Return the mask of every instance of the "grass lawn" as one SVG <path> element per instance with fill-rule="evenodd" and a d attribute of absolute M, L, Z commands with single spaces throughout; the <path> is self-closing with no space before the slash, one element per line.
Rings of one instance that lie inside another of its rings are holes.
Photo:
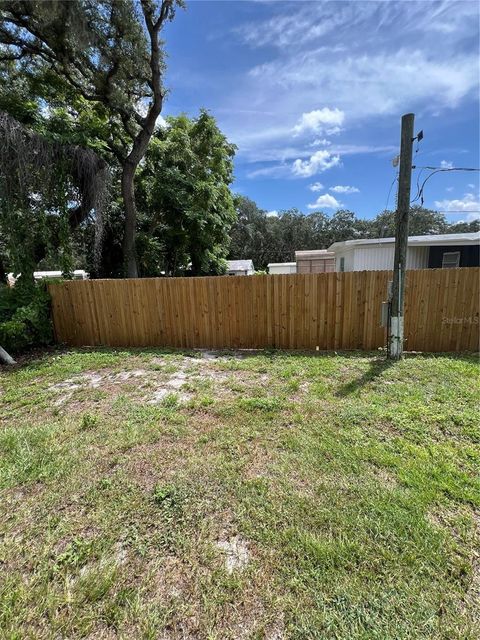
<path fill-rule="evenodd" d="M 184 353 L 155 350 L 81 350 L 51 353 L 0 373 L 0 637 L 8 640 L 29 638 L 223 639 L 463 639 L 480 637 L 480 490 L 479 365 L 476 356 L 415 356 L 390 366 L 376 354 L 305 355 L 276 352 L 251 355 Z"/>

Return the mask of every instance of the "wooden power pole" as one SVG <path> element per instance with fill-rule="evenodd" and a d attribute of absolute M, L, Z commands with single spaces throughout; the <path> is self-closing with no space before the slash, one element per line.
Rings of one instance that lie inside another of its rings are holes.
<path fill-rule="evenodd" d="M 414 114 L 410 113 L 402 116 L 401 125 L 401 137 L 398 194 L 397 200 L 394 268 L 390 316 L 388 355 L 391 359 L 400 359 L 403 353 L 404 333 L 404 296 L 408 238 L 412 161 L 412 154 L 414 135 Z"/>

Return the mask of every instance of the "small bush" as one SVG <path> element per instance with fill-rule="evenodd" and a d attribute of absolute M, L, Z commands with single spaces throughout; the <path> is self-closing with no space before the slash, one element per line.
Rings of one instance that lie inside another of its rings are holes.
<path fill-rule="evenodd" d="M 0 343 L 7 351 L 16 352 L 34 346 L 43 346 L 51 343 L 53 339 L 53 332 L 50 311 L 50 298 L 44 283 L 22 284 L 18 282 L 14 287 L 10 288 L 4 285 L 0 285 Z"/>

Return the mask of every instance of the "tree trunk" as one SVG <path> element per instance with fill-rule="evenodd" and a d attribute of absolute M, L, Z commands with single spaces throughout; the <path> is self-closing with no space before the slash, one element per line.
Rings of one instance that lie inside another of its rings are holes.
<path fill-rule="evenodd" d="M 132 148 L 123 165 L 122 180 L 122 193 L 125 209 L 125 222 L 123 248 L 125 268 L 127 277 L 138 277 L 138 272 L 135 247 L 136 227 L 137 212 L 135 203 L 134 178 L 137 167 L 145 154 L 150 140 L 153 135 L 157 119 L 161 112 L 163 103 L 163 94 L 161 84 L 161 62 L 159 38 L 159 33 L 165 20 L 169 18 L 172 8 L 173 0 L 162 0 L 159 17 L 154 21 L 152 4 L 147 0 L 140 0 L 141 5 L 150 41 L 150 59 L 152 100 L 139 132 L 134 138 Z"/>
<path fill-rule="evenodd" d="M 135 200 L 134 183 L 135 165 L 127 160 L 123 167 L 121 183 L 122 196 L 125 210 L 125 220 L 123 246 L 124 267 L 126 277 L 131 278 L 138 278 L 138 273 L 135 242 L 136 240 L 136 224 L 137 214 Z"/>
<path fill-rule="evenodd" d="M 8 365 L 12 365 L 16 364 L 16 362 L 0 345 L 0 362 L 1 362 Z"/>
<path fill-rule="evenodd" d="M 7 272 L 1 256 L 0 254 L 0 284 L 7 284 L 8 282 L 7 276 Z"/>

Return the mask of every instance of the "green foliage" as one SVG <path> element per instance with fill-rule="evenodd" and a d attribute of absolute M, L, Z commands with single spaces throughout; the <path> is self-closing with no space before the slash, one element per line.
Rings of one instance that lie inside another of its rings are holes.
<path fill-rule="evenodd" d="M 276 397 L 271 398 L 267 397 L 253 397 L 249 398 L 242 398 L 238 401 L 240 406 L 248 411 L 255 411 L 266 412 L 266 413 L 279 411 L 283 406 L 282 400 Z"/>
<path fill-rule="evenodd" d="M 42 346 L 52 343 L 53 335 L 50 313 L 50 298 L 44 283 L 32 284 L 23 282 L 21 277 L 15 287 L 10 288 L 4 285 L 0 285 L 0 344 L 8 351 L 14 352 L 34 346 Z"/>
<path fill-rule="evenodd" d="M 81 424 L 81 428 L 84 430 L 88 430 L 92 429 L 96 427 L 98 423 L 98 417 L 90 413 L 85 413 L 82 417 Z"/>
<path fill-rule="evenodd" d="M 135 131 L 135 106 L 141 97 L 151 97 L 148 36 L 133 0 L 121 2 L 110 0 L 100 3 L 84 2 L 80 0 L 22 3 L 6 0 L 2 4 L 2 13 L 5 19 L 0 28 L 0 41 L 7 50 L 23 51 L 23 57 L 17 62 L 14 57 L 2 61 L 0 72 L 6 80 L 17 80 L 6 86 L 16 87 L 13 97 L 3 97 L 3 106 L 14 115 L 32 118 L 32 109 L 27 109 L 26 97 L 33 103 L 46 102 L 53 110 L 51 117 L 59 125 L 58 129 L 47 127 L 57 136 L 73 142 L 72 136 L 81 136 L 74 142 L 79 143 L 83 135 L 86 115 L 90 134 L 93 128 L 97 133 L 95 147 L 109 148 L 113 152 L 119 151 L 129 133 Z M 35 37 L 36 47 L 30 47 L 31 37 Z M 88 101 L 93 109 L 85 107 Z M 16 28 L 12 24 L 22 25 Z"/>
<path fill-rule="evenodd" d="M 183 0 L 132 1 L 105 0 L 101 2 L 85 2 L 81 0 L 57 0 L 53 2 L 30 2 L 20 3 L 15 0 L 4 0 L 0 8 L 0 44 L 3 54 L 0 61 L 0 79 L 12 88 L 19 79 L 20 88 L 13 98 L 0 95 L 0 103 L 11 113 L 35 124 L 36 106 L 48 107 L 49 131 L 72 144 L 86 144 L 84 136 L 87 131 L 88 146 L 103 155 L 123 170 L 125 183 L 130 187 L 122 192 L 125 211 L 124 257 L 130 276 L 137 273 L 134 244 L 136 223 L 136 213 L 133 183 L 135 170 L 144 155 L 163 101 L 162 77 L 165 67 L 160 31 L 166 22 L 174 18 L 176 8 L 184 6 Z M 93 207 L 87 206 L 83 212 L 82 223 Z M 78 215 L 72 220 L 78 224 Z M 146 115 L 143 110 L 148 103 Z"/>
<path fill-rule="evenodd" d="M 55 569 L 81 567 L 85 565 L 89 559 L 91 554 L 92 545 L 91 541 L 78 538 L 74 538 L 57 557 Z"/>
<path fill-rule="evenodd" d="M 174 393 L 169 393 L 163 398 L 162 402 L 162 406 L 166 408 L 174 409 L 178 406 L 179 402 L 178 394 Z"/>
<path fill-rule="evenodd" d="M 409 228 L 409 235 L 424 235 L 445 233 L 449 232 L 449 225 L 445 218 L 444 214 L 417 206 L 413 206 L 410 211 Z M 370 224 L 370 231 L 371 237 L 389 237 L 395 235 L 395 211 L 384 211 L 377 216 Z"/>
<path fill-rule="evenodd" d="M 106 190 L 106 170 L 104 161 L 90 150 L 56 141 L 20 124 L 12 117 L 0 112 L 0 205 L 0 233 L 3 245 L 0 249 L 4 270 L 31 275 L 35 269 L 52 266 L 65 272 L 70 272 L 74 267 L 72 230 L 83 222 L 95 210 L 96 216 L 100 215 Z"/>
<path fill-rule="evenodd" d="M 162 515 L 163 520 L 168 523 L 172 523 L 181 519 L 183 515 L 185 504 L 187 500 L 187 495 L 184 488 L 174 485 L 158 485 L 154 488 L 153 495 L 153 500 L 155 504 L 159 509 Z"/>
<path fill-rule="evenodd" d="M 229 186 L 233 179 L 233 160 L 235 146 L 229 143 L 218 127 L 213 117 L 203 109 L 197 118 L 191 119 L 184 115 L 168 118 L 166 127 L 159 128 L 146 156 L 145 163 L 140 173 L 138 197 L 141 225 L 137 247 L 143 275 L 157 275 L 163 270 L 170 275 L 182 274 L 189 270 L 195 275 L 224 273 L 229 240 L 229 231 L 236 218 L 232 197 Z"/>

